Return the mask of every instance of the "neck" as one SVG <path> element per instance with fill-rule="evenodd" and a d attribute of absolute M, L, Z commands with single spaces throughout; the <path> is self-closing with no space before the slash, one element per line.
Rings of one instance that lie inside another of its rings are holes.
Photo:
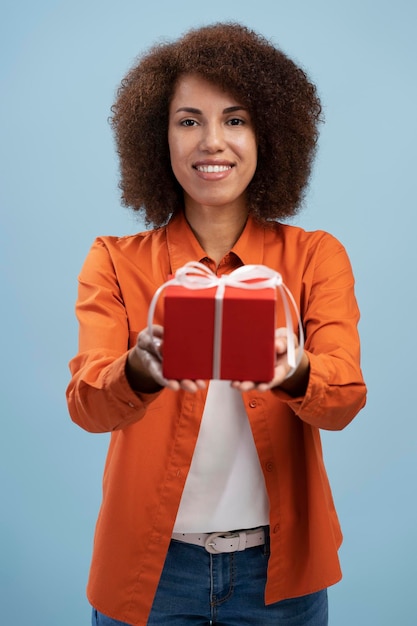
<path fill-rule="evenodd" d="M 226 211 L 223 209 L 216 210 L 211 207 L 206 210 L 202 209 L 198 211 L 185 211 L 186 218 L 194 234 L 207 255 L 218 265 L 223 257 L 229 252 L 238 239 L 244 228 L 247 218 L 247 210 Z"/>

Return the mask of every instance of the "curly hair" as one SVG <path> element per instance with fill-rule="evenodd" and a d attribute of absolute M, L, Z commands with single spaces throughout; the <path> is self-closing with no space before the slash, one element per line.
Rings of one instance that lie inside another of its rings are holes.
<path fill-rule="evenodd" d="M 264 37 L 237 23 L 218 23 L 191 30 L 177 41 L 156 44 L 140 58 L 123 80 L 117 92 L 117 98 L 112 108 L 111 124 L 114 131 L 120 163 L 122 202 L 136 211 L 144 212 L 146 223 L 160 226 L 167 222 L 170 216 L 183 207 L 183 192 L 173 173 L 170 162 L 168 139 L 169 107 L 178 79 L 185 74 L 200 75 L 237 99 L 249 110 L 254 126 L 258 144 L 258 159 L 256 172 L 247 190 L 248 208 L 255 218 L 263 223 L 289 217 L 296 214 L 301 204 L 310 173 L 318 138 L 318 125 L 321 120 L 321 106 L 315 85 L 311 83 L 303 70 Z"/>

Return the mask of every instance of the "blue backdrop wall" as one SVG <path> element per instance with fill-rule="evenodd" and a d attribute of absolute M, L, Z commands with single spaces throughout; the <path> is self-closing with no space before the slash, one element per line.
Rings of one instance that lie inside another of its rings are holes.
<path fill-rule="evenodd" d="M 326 461 L 345 536 L 341 556 L 345 579 L 330 592 L 332 626 L 414 626 L 417 622 L 415 597 L 417 429 L 413 397 L 416 385 L 413 363 L 416 345 L 411 323 L 416 304 L 415 193 L 416 148 L 416 4 L 410 0 L 339 0 L 258 0 L 253 3 L 212 1 L 201 5 L 189 0 L 142 2 L 138 0 L 2 0 L 0 24 L 1 93 L 0 112 L 1 227 L 0 234 L 2 313 L 1 337 L 0 538 L 0 621 L 17 626 L 81 626 L 90 622 L 85 590 L 95 520 L 100 500 L 101 477 L 108 436 L 86 434 L 69 421 L 63 394 L 69 377 L 67 362 L 76 351 L 77 329 L 73 311 L 78 271 L 95 235 L 126 234 L 144 228 L 119 202 L 117 161 L 107 119 L 118 83 L 137 55 L 155 41 L 175 38 L 190 27 L 235 18 L 269 37 L 299 62 L 317 83 L 327 118 L 304 210 L 294 222 L 306 228 L 329 230 L 343 242 L 352 258 L 362 316 L 363 368 L 369 388 L 369 404 L 344 432 L 323 434 Z"/>

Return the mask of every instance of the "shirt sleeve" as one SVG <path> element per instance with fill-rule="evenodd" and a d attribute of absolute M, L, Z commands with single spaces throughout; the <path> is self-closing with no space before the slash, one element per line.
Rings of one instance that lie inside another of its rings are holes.
<path fill-rule="evenodd" d="M 76 312 L 79 323 L 79 350 L 77 356 L 70 361 L 69 365 L 72 377 L 67 389 L 67 402 L 70 415 L 74 422 L 90 432 L 107 432 L 125 427 L 137 421 L 143 416 L 147 406 L 158 394 L 137 394 L 131 389 L 125 374 L 126 361 L 129 348 L 129 326 L 127 314 L 115 268 L 106 243 L 101 239 L 96 239 L 86 259 L 80 274 Z"/>
<path fill-rule="evenodd" d="M 343 429 L 356 415 L 366 402 L 366 389 L 360 365 L 360 343 L 358 331 L 359 311 L 354 291 L 354 279 L 350 262 L 345 250 L 339 240 L 324 232 L 322 237 L 309 259 L 304 272 L 301 302 L 301 313 L 305 334 L 305 349 L 310 362 L 310 374 L 308 387 L 303 397 L 294 398 L 280 390 L 276 392 L 302 420 L 316 427 L 331 430 Z"/>

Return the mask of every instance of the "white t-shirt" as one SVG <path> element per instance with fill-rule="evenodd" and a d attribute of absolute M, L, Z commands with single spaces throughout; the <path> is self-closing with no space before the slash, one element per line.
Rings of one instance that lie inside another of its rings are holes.
<path fill-rule="evenodd" d="M 173 532 L 214 532 L 253 528 L 269 524 L 269 503 L 264 480 L 249 421 L 245 410 L 241 393 L 231 388 L 229 381 L 217 381 L 210 381 L 200 430 L 189 473 L 186 482 Z"/>

